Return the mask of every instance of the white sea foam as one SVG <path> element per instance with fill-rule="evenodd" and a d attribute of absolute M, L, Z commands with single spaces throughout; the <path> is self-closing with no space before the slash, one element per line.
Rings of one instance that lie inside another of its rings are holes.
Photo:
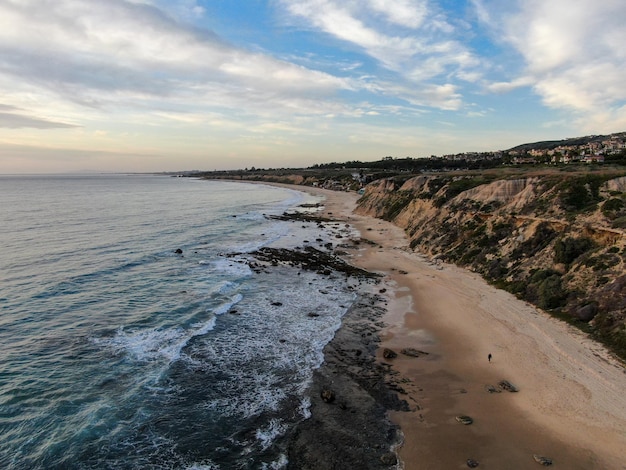
<path fill-rule="evenodd" d="M 149 361 L 165 360 L 168 364 L 180 359 L 182 350 L 192 337 L 206 334 L 214 328 L 216 320 L 214 316 L 207 321 L 194 324 L 191 329 L 176 328 L 166 329 L 159 329 L 153 328 L 146 330 L 133 331 L 127 332 L 124 327 L 120 327 L 112 338 L 93 339 L 95 343 L 111 348 L 117 353 L 125 353 L 134 359 L 140 361 Z"/>
<path fill-rule="evenodd" d="M 218 398 L 205 404 L 206 409 L 219 410 L 220 415 L 244 418 L 254 417 L 266 412 L 274 412 L 278 410 L 281 404 L 286 397 L 286 390 L 278 386 L 278 378 L 273 371 L 252 371 L 239 367 L 239 369 L 228 371 L 228 381 L 223 383 L 214 383 L 213 387 L 223 388 L 225 393 Z"/>
<path fill-rule="evenodd" d="M 219 470 L 220 468 L 219 466 L 211 462 L 207 462 L 209 463 L 205 463 L 201 464 L 195 463 L 190 466 L 186 467 L 186 470 Z"/>
<path fill-rule="evenodd" d="M 285 433 L 288 427 L 280 420 L 276 419 L 272 419 L 266 427 L 257 429 L 256 434 L 256 438 L 259 442 L 263 450 L 265 450 L 270 447 L 275 439 Z"/>
<path fill-rule="evenodd" d="M 286 237 L 290 232 L 288 223 L 281 221 L 275 221 L 270 225 L 263 227 L 263 232 L 259 233 L 253 240 L 243 243 L 241 243 L 231 249 L 236 252 L 249 253 L 276 242 Z"/>
<path fill-rule="evenodd" d="M 240 284 L 235 282 L 228 281 L 217 285 L 220 286 L 213 291 L 215 292 L 223 295 L 227 295 L 233 292 L 240 287 Z"/>
<path fill-rule="evenodd" d="M 217 315 L 221 315 L 228 312 L 233 306 L 240 302 L 243 298 L 244 297 L 240 294 L 236 294 L 236 295 L 232 297 L 229 301 L 223 303 L 219 306 L 213 309 L 213 313 Z"/>
<path fill-rule="evenodd" d="M 280 470 L 286 468 L 289 462 L 287 456 L 283 454 L 279 454 L 281 455 L 275 461 L 268 464 L 264 463 L 263 462 L 260 468 L 263 470 Z"/>
<path fill-rule="evenodd" d="M 259 221 L 264 220 L 265 216 L 261 213 L 256 211 L 252 212 L 248 212 L 241 215 L 238 215 L 237 218 L 241 220 L 252 221 Z"/>
<path fill-rule="evenodd" d="M 244 259 L 238 258 L 219 258 L 211 261 L 211 267 L 219 273 L 231 276 L 244 277 L 249 277 L 252 273 L 250 268 L 247 264 Z"/>
<path fill-rule="evenodd" d="M 312 416 L 310 408 L 311 406 L 311 401 L 309 396 L 305 396 L 301 398 L 300 403 L 299 409 L 298 409 L 300 413 L 304 419 L 308 419 Z"/>
<path fill-rule="evenodd" d="M 259 291 L 250 291 L 250 297 L 255 303 L 242 301 L 239 309 L 242 317 L 235 317 L 236 321 L 241 321 L 242 328 L 232 328 L 220 331 L 220 335 L 205 343 L 196 345 L 199 349 L 193 356 L 206 358 L 204 365 L 195 363 L 194 367 L 218 373 L 219 380 L 212 383 L 213 390 L 219 391 L 204 406 L 223 415 L 246 419 L 264 414 L 280 411 L 287 398 L 299 399 L 298 416 L 310 417 L 310 401 L 304 396 L 315 369 L 323 363 L 323 347 L 330 341 L 341 324 L 341 319 L 355 295 L 345 288 L 345 282 L 332 278 L 322 278 L 312 272 L 302 272 L 297 278 L 293 276 L 293 269 L 276 269 L 272 271 L 273 275 L 254 287 Z M 326 294 L 310 295 L 322 289 Z M 221 310 L 226 312 L 229 307 L 226 303 Z M 275 288 L 283 285 L 289 285 L 288 289 Z M 263 298 L 263 292 L 268 292 L 267 298 Z"/>

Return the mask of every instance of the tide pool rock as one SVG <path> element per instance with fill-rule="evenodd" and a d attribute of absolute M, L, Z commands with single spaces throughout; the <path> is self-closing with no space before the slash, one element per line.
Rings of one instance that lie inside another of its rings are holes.
<path fill-rule="evenodd" d="M 466 415 L 460 415 L 455 418 L 459 423 L 460 423 L 464 425 L 471 425 L 473 422 L 473 418 L 470 417 Z"/>
<path fill-rule="evenodd" d="M 534 460 L 541 465 L 546 466 L 551 466 L 553 463 L 552 459 L 536 454 L 534 454 L 533 457 Z"/>
<path fill-rule="evenodd" d="M 397 353 L 394 351 L 388 348 L 385 348 L 383 351 L 383 357 L 386 359 L 392 359 L 397 357 Z"/>
<path fill-rule="evenodd" d="M 499 387 L 503 390 L 505 390 L 511 392 L 518 392 L 519 389 L 510 382 L 506 380 L 501 380 L 498 384 Z"/>

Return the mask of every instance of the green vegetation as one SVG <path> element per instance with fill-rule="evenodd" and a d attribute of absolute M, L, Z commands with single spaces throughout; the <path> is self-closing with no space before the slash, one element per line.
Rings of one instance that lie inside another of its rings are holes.
<path fill-rule="evenodd" d="M 576 211 L 588 211 L 594 209 L 597 203 L 602 201 L 599 191 L 602 184 L 606 182 L 611 177 L 604 175 L 588 174 L 565 180 L 559 185 L 561 204 L 564 209 Z"/>
<path fill-rule="evenodd" d="M 551 226 L 548 222 L 541 222 L 536 229 L 534 235 L 523 243 L 517 248 L 513 252 L 511 256 L 514 259 L 533 256 L 548 246 L 558 234 Z"/>
<path fill-rule="evenodd" d="M 618 217 L 612 221 L 611 226 L 616 229 L 626 229 L 626 215 L 624 216 Z"/>
<path fill-rule="evenodd" d="M 602 271 L 618 265 L 621 261 L 620 256 L 610 253 L 599 254 L 599 255 L 587 258 L 584 263 L 585 266 L 590 267 L 595 271 Z"/>
<path fill-rule="evenodd" d="M 622 216 L 626 215 L 625 205 L 623 200 L 621 198 L 613 197 L 603 203 L 601 210 L 604 216 L 611 220 L 615 220 Z"/>
<path fill-rule="evenodd" d="M 577 238 L 567 237 L 558 239 L 554 242 L 554 263 L 560 263 L 569 264 L 595 246 L 591 239 L 584 237 Z"/>
<path fill-rule="evenodd" d="M 530 283 L 527 287 L 527 299 L 533 301 L 541 308 L 548 310 L 564 306 L 567 294 L 563 287 L 560 274 L 550 270 L 542 270 L 533 274 L 530 279 Z"/>
<path fill-rule="evenodd" d="M 388 195 L 387 200 L 385 206 L 385 210 L 382 218 L 385 220 L 392 220 L 412 201 L 413 197 L 412 192 L 408 191 L 397 191 Z"/>
<path fill-rule="evenodd" d="M 443 195 L 436 199 L 433 203 L 438 207 L 440 207 L 447 202 L 463 192 L 478 186 L 489 183 L 493 181 L 493 176 L 484 176 L 463 176 L 453 180 L 448 184 Z"/>

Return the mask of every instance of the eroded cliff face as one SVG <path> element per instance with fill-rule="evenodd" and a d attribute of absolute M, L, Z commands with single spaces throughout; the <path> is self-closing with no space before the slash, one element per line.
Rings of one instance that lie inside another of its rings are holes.
<path fill-rule="evenodd" d="M 391 221 L 405 229 L 413 249 L 471 269 L 481 274 L 489 281 L 544 309 L 571 320 L 588 330 L 626 358 L 626 235 L 626 177 L 612 178 L 593 175 L 554 175 L 504 179 L 482 176 L 426 176 L 422 175 L 405 180 L 391 179 L 380 180 L 368 185 L 358 204 L 357 212 Z"/>

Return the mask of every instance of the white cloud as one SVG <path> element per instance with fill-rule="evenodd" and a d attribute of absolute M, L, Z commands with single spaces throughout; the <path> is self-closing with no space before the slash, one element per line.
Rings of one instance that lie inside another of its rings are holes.
<path fill-rule="evenodd" d="M 427 2 L 423 0 L 413 1 L 415 0 L 368 0 L 373 10 L 384 15 L 390 23 L 414 29 L 418 29 L 424 22 L 428 13 L 427 6 Z"/>
<path fill-rule="evenodd" d="M 433 107 L 449 110 L 458 109 L 463 101 L 457 80 L 478 81 L 477 58 L 449 33 L 450 25 L 439 11 L 431 11 L 426 0 L 376 0 L 339 2 L 328 0 L 280 0 L 291 14 L 306 21 L 311 26 L 363 50 L 396 76 L 396 84 L 390 85 L 391 78 L 358 77 L 362 61 L 342 59 L 324 64 L 323 70 L 337 70 L 337 75 L 315 69 L 316 61 L 281 60 L 270 55 L 234 47 L 212 33 L 187 22 L 207 14 L 198 0 L 22 0 L 0 2 L 0 93 L 5 103 L 25 107 L 25 112 L 45 122 L 81 122 L 100 112 L 146 122 L 150 113 L 174 116 L 184 109 L 195 115 L 228 109 L 240 116 L 283 117 L 289 114 L 355 116 L 360 112 L 346 101 L 337 102 L 339 93 L 369 93 L 406 101 L 405 105 Z"/>
<path fill-rule="evenodd" d="M 46 129 L 73 128 L 77 127 L 75 125 L 30 115 L 23 110 L 15 106 L 0 103 L 0 128 L 20 129 L 23 128 Z"/>
<path fill-rule="evenodd" d="M 280 0 L 280 4 L 294 17 L 310 27 L 330 35 L 346 43 L 357 47 L 376 60 L 384 67 L 417 84 L 429 81 L 441 81 L 442 76 L 447 81 L 449 76 L 459 77 L 477 73 L 475 69 L 481 63 L 468 48 L 454 36 L 457 32 L 441 11 L 428 9 L 428 2 L 415 0 L 390 1 L 386 0 L 369 0 L 365 2 L 340 0 Z"/>
<path fill-rule="evenodd" d="M 523 87 L 530 86 L 534 84 L 534 79 L 531 77 L 520 77 L 508 82 L 495 82 L 487 85 L 487 89 L 492 92 L 499 93 L 503 93 L 511 91 L 515 89 Z"/>
<path fill-rule="evenodd" d="M 46 96 L 54 95 L 61 101 L 106 109 L 180 107 L 211 107 L 252 105 L 256 100 L 246 100 L 250 96 L 281 97 L 283 101 L 309 99 L 314 96 L 330 98 L 336 91 L 350 89 L 351 85 L 344 79 L 277 59 L 230 46 L 212 34 L 181 23 L 149 2 L 74 0 L 23 0 L 19 2 L 0 2 L 0 93 L 7 104 L 18 104 L 25 96 L 38 97 L 30 100 L 29 108 L 43 115 L 52 110 L 46 108 Z M 171 6 L 184 7 L 196 11 L 196 2 L 183 1 Z M 222 93 L 230 97 L 239 96 L 234 100 L 222 100 Z M 9 94 L 16 98 L 12 103 Z"/>
<path fill-rule="evenodd" d="M 525 0 L 510 4 L 506 11 L 502 10 L 501 2 L 494 0 L 472 0 L 478 10 L 480 18 L 499 31 L 523 58 L 523 68 L 517 71 L 521 76 L 507 82 L 495 83 L 489 86 L 489 90 L 501 92 L 521 86 L 531 86 L 547 106 L 558 109 L 565 109 L 584 114 L 584 120 L 607 130 L 609 115 L 618 122 L 624 122 L 624 102 L 626 98 L 626 22 L 626 4 L 621 0 Z"/>

